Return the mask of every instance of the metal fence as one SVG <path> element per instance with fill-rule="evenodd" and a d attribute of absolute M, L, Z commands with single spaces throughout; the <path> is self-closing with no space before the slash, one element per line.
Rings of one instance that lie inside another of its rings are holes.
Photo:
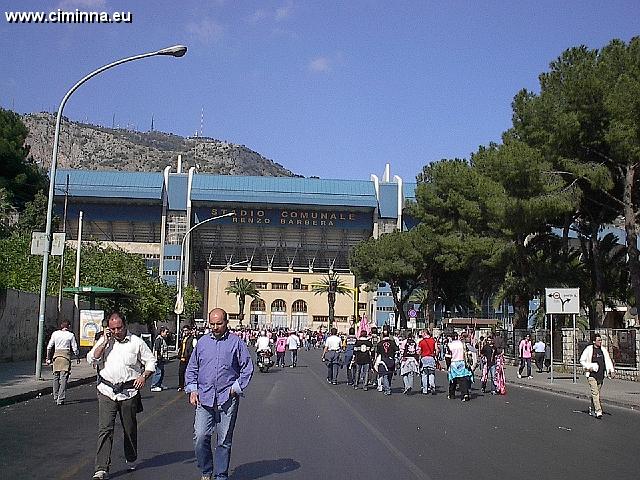
<path fill-rule="evenodd" d="M 637 369 L 637 360 L 636 337 L 637 333 L 636 329 L 618 329 L 584 330 L 576 329 L 576 354 L 577 358 L 591 341 L 591 336 L 597 331 L 603 338 L 603 346 L 608 350 L 616 367 L 621 367 Z M 520 342 L 527 334 L 531 335 L 532 344 L 541 338 L 548 346 L 550 342 L 550 330 L 540 330 L 496 330 L 495 335 L 502 338 L 506 356 L 519 357 L 518 347 Z M 564 362 L 564 355 L 563 330 L 554 328 L 553 335 L 553 358 L 555 362 Z M 568 352 L 571 357 L 573 352 Z"/>
<path fill-rule="evenodd" d="M 550 331 L 545 329 L 535 330 L 511 330 L 497 329 L 494 335 L 502 338 L 505 356 L 519 358 L 519 352 L 518 350 L 520 342 L 527 335 L 531 335 L 532 344 L 535 343 L 540 339 L 544 341 L 549 347 L 551 339 Z M 558 329 L 554 329 L 553 334 L 553 360 L 561 362 L 563 360 L 562 341 L 563 338 L 562 331 Z"/>
<path fill-rule="evenodd" d="M 603 344 L 607 349 L 616 367 L 624 367 L 637 368 L 636 333 L 636 329 L 618 329 L 614 330 L 605 329 L 601 330 L 577 330 L 576 337 L 578 348 L 578 352 L 582 352 L 585 347 L 591 342 L 591 336 L 597 332 L 603 337 Z"/>

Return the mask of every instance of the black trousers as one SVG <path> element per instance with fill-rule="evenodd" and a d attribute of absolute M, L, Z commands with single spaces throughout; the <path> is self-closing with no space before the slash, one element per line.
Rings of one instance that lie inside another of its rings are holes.
<path fill-rule="evenodd" d="M 470 377 L 460 377 L 452 379 L 449 383 L 449 395 L 451 398 L 455 398 L 456 385 L 459 385 L 460 392 L 463 397 L 469 395 L 469 389 L 471 384 Z"/>
<path fill-rule="evenodd" d="M 137 459 L 137 419 L 136 417 L 139 405 L 139 393 L 131 399 L 123 401 L 113 401 L 108 397 L 98 392 L 99 420 L 97 450 L 95 464 L 95 471 L 103 470 L 108 472 L 110 466 L 116 415 L 119 415 L 123 429 L 124 437 L 124 453 L 127 461 L 132 462 Z"/>
<path fill-rule="evenodd" d="M 178 378 L 179 388 L 184 388 L 185 386 L 185 374 L 188 363 L 188 361 L 182 361 L 182 359 L 179 363 Z"/>

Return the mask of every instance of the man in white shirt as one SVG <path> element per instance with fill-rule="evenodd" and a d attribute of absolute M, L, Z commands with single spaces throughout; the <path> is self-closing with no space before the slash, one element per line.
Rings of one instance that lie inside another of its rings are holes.
<path fill-rule="evenodd" d="M 98 393 L 99 419 L 97 450 L 93 480 L 103 480 L 107 478 L 111 461 L 111 453 L 116 414 L 120 415 L 124 436 L 124 451 L 129 470 L 134 469 L 137 458 L 137 413 L 143 411 L 139 393 L 146 381 L 155 371 L 156 359 L 146 343 L 139 337 L 128 332 L 124 321 L 118 313 L 112 313 L 108 319 L 108 328 L 105 333 L 87 355 L 88 363 L 100 365 L 100 382 L 97 387 Z"/>
<path fill-rule="evenodd" d="M 542 339 L 539 339 L 533 346 L 536 368 L 537 366 L 538 373 L 543 373 L 544 360 L 545 356 L 546 344 Z"/>
<path fill-rule="evenodd" d="M 323 352 L 323 361 L 327 362 L 327 367 L 328 371 L 327 376 L 327 381 L 333 385 L 337 385 L 337 379 L 339 370 L 340 362 L 341 339 L 337 334 L 337 328 L 332 328 L 330 332 L 330 336 L 327 337 Z"/>
<path fill-rule="evenodd" d="M 265 331 L 262 331 L 256 341 L 256 352 L 259 352 L 265 350 L 271 350 L 270 347 L 270 340 Z"/>
<path fill-rule="evenodd" d="M 290 368 L 295 368 L 297 364 L 297 357 L 298 349 L 300 346 L 300 339 L 294 330 L 292 331 L 289 336 L 287 341 L 287 345 L 289 350 L 291 354 L 291 363 Z"/>
<path fill-rule="evenodd" d="M 71 355 L 77 356 L 77 362 L 80 363 L 78 347 L 75 336 L 69 329 L 71 323 L 67 320 L 60 321 L 60 329 L 53 333 L 47 345 L 47 354 L 46 363 L 53 366 L 53 398 L 56 405 L 63 405 L 66 397 L 66 388 L 71 368 Z"/>

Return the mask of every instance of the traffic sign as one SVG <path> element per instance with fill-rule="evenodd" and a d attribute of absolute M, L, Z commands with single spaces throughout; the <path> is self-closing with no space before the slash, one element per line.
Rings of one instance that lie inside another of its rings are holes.
<path fill-rule="evenodd" d="M 47 237 L 45 232 L 32 232 L 31 255 L 45 255 L 47 248 Z M 52 235 L 51 250 L 50 255 L 55 256 L 60 256 L 64 254 L 65 237 L 65 233 L 55 233 Z"/>
<path fill-rule="evenodd" d="M 408 316 L 411 318 L 416 318 L 417 316 L 417 311 L 414 309 L 410 309 L 408 312 Z"/>
<path fill-rule="evenodd" d="M 546 314 L 579 314 L 580 310 L 579 289 L 577 288 L 545 288 Z"/>

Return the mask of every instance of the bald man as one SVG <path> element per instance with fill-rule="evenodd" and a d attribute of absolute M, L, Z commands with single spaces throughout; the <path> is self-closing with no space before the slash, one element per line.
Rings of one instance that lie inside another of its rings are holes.
<path fill-rule="evenodd" d="M 198 467 L 202 473 L 202 480 L 219 479 L 227 479 L 231 453 L 232 438 L 238 410 L 239 400 L 250 381 L 253 373 L 253 365 L 248 348 L 238 335 L 229 335 L 227 314 L 223 309 L 215 308 L 209 314 L 209 324 L 211 333 L 200 338 L 195 347 L 188 364 L 185 377 L 186 384 L 185 391 L 189 395 L 190 403 L 196 407 L 194 425 L 194 446 Z M 215 430 L 217 438 L 215 453 L 215 469 L 211 443 L 211 437 Z"/>

